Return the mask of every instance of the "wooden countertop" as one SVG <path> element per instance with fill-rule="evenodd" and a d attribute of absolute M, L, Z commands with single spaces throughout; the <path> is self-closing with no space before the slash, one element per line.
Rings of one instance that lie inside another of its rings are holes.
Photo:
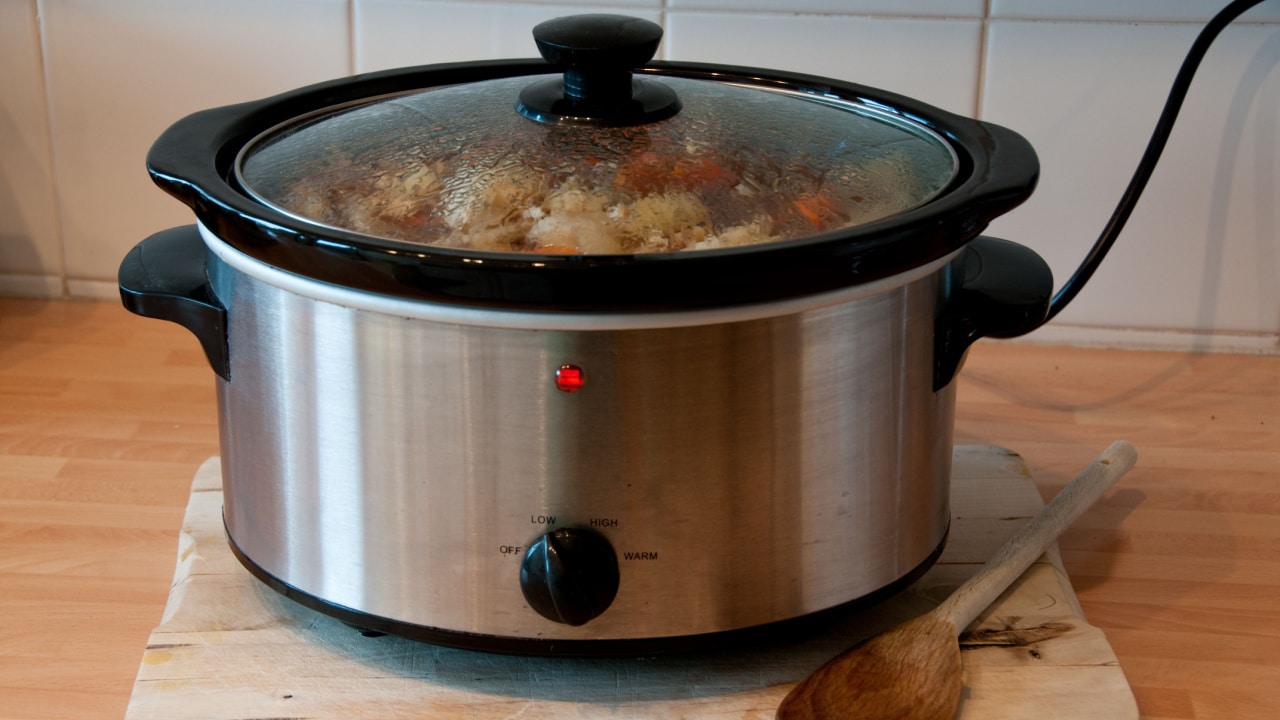
<path fill-rule="evenodd" d="M 1053 494 L 1111 440 L 1124 437 L 1140 448 L 1140 465 L 1060 539 L 1063 560 L 1090 622 L 1104 630 L 1133 688 L 1144 719 L 1272 718 L 1280 704 L 1280 357 L 1074 349 L 985 342 L 974 348 L 960 377 L 956 443 L 1003 445 L 1024 456 L 1045 498 Z M 28 720 L 122 718 L 148 635 L 159 622 L 173 572 L 178 531 L 195 469 L 218 450 L 212 376 L 194 339 L 176 325 L 131 316 L 115 303 L 0 299 L 0 699 L 0 717 Z"/>

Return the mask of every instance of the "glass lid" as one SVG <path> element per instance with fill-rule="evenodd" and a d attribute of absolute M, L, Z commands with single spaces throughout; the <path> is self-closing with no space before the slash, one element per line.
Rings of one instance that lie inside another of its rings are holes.
<path fill-rule="evenodd" d="M 263 134 L 243 150 L 236 169 L 242 186 L 258 200 L 308 223 L 407 243 L 506 253 L 625 254 L 713 249 L 800 238 L 879 221 L 926 203 L 946 187 L 958 170 L 955 152 L 939 135 L 888 110 L 814 94 L 671 76 L 632 78 L 629 68 L 646 62 L 653 51 L 602 79 L 573 71 L 574 58 L 555 57 L 565 76 L 524 76 L 442 87 L 383 97 L 302 118 Z M 541 25 L 534 33 L 546 57 L 547 30 Z"/>

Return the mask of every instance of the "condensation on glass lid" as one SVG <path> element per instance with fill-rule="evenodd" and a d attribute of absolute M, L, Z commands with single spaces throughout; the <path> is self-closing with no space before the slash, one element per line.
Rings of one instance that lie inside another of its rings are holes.
<path fill-rule="evenodd" d="M 270 133 L 246 149 L 238 170 L 245 186 L 260 200 L 311 223 L 404 242 L 494 252 L 626 254 L 723 248 L 804 237 L 883 219 L 924 203 L 945 187 L 955 173 L 956 159 L 948 144 L 929 130 L 886 112 L 799 94 L 677 78 L 661 78 L 678 92 L 685 108 L 673 118 L 645 125 L 615 128 L 543 125 L 516 114 L 512 100 L 531 78 L 518 77 L 402 95 L 346 109 Z"/>

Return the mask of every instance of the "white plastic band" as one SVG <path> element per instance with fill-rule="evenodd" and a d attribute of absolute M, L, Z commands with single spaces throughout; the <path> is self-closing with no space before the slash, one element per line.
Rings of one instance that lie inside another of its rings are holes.
<path fill-rule="evenodd" d="M 357 310 L 459 325 L 504 328 L 572 331 L 581 330 L 625 330 L 682 327 L 738 322 L 790 315 L 846 303 L 889 291 L 930 275 L 948 264 L 959 251 L 889 277 L 828 292 L 768 302 L 684 311 L 640 312 L 598 312 L 496 309 L 397 297 L 326 283 L 290 273 L 251 257 L 233 248 L 202 224 L 197 225 L 207 246 L 226 265 L 259 281 L 303 297 Z"/>

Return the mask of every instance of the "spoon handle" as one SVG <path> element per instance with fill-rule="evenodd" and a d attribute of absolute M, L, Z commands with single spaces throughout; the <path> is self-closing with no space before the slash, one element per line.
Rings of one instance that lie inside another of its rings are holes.
<path fill-rule="evenodd" d="M 1121 440 L 1112 444 L 991 557 L 978 572 L 964 583 L 933 611 L 937 616 L 949 619 L 956 633 L 960 633 L 1035 561 L 1053 541 L 1112 485 L 1134 465 L 1137 459 L 1136 449 L 1127 441 Z"/>

